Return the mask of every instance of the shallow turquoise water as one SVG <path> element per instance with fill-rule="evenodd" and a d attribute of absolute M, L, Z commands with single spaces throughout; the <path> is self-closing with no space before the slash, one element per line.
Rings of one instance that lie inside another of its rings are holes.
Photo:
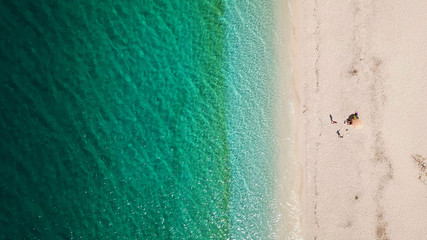
<path fill-rule="evenodd" d="M 268 27 L 272 20 L 271 4 L 257 3 L 235 5 L 228 1 L 91 1 L 41 1 L 36 4 L 31 1 L 2 2 L 0 49 L 2 83 L 0 87 L 0 150 L 1 158 L 0 179 L 0 239 L 225 239 L 264 239 L 273 237 L 272 222 L 274 218 L 273 185 L 274 180 L 271 117 L 273 67 L 266 67 L 272 56 Z"/>
<path fill-rule="evenodd" d="M 228 142 L 230 150 L 231 182 L 230 219 L 233 239 L 266 239 L 278 237 L 275 227 L 275 222 L 278 216 L 277 203 L 274 196 L 276 175 L 275 168 L 276 158 L 274 138 L 273 105 L 275 101 L 274 93 L 277 82 L 276 65 L 273 44 L 272 32 L 274 29 L 273 2 L 259 1 L 246 2 L 242 1 L 226 1 L 225 15 L 226 49 L 225 53 L 227 65 L 226 75 L 228 112 L 227 116 Z"/>

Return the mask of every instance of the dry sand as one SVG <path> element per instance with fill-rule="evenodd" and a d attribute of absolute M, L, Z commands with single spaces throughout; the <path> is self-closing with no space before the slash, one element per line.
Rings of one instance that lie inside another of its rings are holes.
<path fill-rule="evenodd" d="M 304 239 L 363 239 L 384 239 L 427 240 L 427 132 L 426 128 L 427 106 L 427 72 L 424 68 L 427 63 L 427 1 L 376 0 L 308 0 L 292 2 L 293 16 L 293 62 L 294 78 L 298 95 L 296 111 L 298 154 L 303 170 L 302 191 L 302 223 Z M 344 119 L 357 110 L 366 125 L 362 130 L 355 130 L 343 124 Z M 330 124 L 329 113 L 339 123 Z M 345 138 L 338 138 L 338 128 Z"/>

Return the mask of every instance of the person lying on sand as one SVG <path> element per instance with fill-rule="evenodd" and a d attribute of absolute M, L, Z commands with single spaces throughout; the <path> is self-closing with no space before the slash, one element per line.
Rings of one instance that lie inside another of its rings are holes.
<path fill-rule="evenodd" d="M 340 134 L 340 130 L 337 130 L 336 134 L 337 133 L 339 138 L 343 138 L 344 137 Z"/>

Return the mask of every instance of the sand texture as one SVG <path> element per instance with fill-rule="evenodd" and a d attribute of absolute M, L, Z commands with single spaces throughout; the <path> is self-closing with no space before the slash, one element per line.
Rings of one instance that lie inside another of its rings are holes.
<path fill-rule="evenodd" d="M 302 222 L 304 239 L 362 239 L 392 240 L 397 239 L 420 240 L 427 239 L 427 132 L 424 119 L 427 115 L 427 76 L 425 67 L 427 63 L 427 1 L 369 0 L 308 0 L 292 3 L 293 13 L 294 37 L 293 67 L 299 105 L 296 110 L 298 127 L 298 155 L 303 169 L 302 210 Z M 364 123 L 364 129 L 356 130 L 342 123 L 356 110 Z M 331 124 L 330 113 L 338 124 Z M 343 138 L 338 137 L 337 130 L 341 134 Z"/>

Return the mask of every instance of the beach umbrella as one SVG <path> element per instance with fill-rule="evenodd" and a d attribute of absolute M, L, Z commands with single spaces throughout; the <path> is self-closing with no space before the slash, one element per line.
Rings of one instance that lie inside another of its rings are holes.
<path fill-rule="evenodd" d="M 351 124 L 354 129 L 362 129 L 364 126 L 364 124 L 362 120 L 358 118 L 353 120 L 352 119 L 352 124 Z"/>

